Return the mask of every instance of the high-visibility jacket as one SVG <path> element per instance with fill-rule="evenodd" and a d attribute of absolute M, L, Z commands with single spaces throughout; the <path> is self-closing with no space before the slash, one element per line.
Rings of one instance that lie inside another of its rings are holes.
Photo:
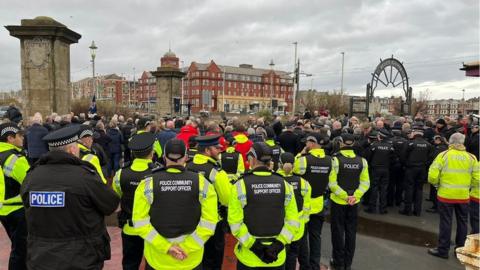
<path fill-rule="evenodd" d="M 285 177 L 286 181 L 291 184 L 295 195 L 298 213 L 300 224 L 299 228 L 292 241 L 298 241 L 303 235 L 305 231 L 305 224 L 308 223 L 311 209 L 311 187 L 309 183 L 304 179 L 299 176 L 295 176 L 299 178 L 299 185 L 294 186 L 290 180 L 288 179 L 294 176 L 292 173 L 286 174 L 285 170 L 279 169 L 277 173 Z M 303 203 L 300 208 L 298 197 L 300 196 L 302 197 Z"/>
<path fill-rule="evenodd" d="M 168 238 L 159 233 L 151 222 L 150 215 L 151 206 L 155 201 L 154 185 L 159 185 L 158 181 L 155 182 L 155 175 L 148 177 L 140 183 L 136 190 L 135 194 L 132 219 L 136 234 L 145 239 L 144 245 L 144 255 L 149 265 L 156 269 L 192 269 L 198 266 L 202 260 L 204 249 L 204 244 L 214 233 L 216 225 L 218 221 L 217 204 L 217 196 L 214 189 L 205 178 L 200 174 L 198 174 L 198 198 L 200 205 L 200 219 L 198 224 L 192 233 L 173 238 Z M 176 259 L 169 255 L 168 251 L 174 244 L 178 245 L 188 256 L 182 261 Z M 173 174 L 181 174 L 185 172 L 177 168 L 168 168 L 165 172 Z M 172 201 L 171 204 L 180 204 L 183 202 Z M 192 213 L 175 213 L 179 215 L 187 215 Z M 165 205 L 166 209 L 171 206 Z"/>
<path fill-rule="evenodd" d="M 0 164 L 3 173 L 0 173 L 0 216 L 5 216 L 23 207 L 20 195 L 20 188 L 28 171 L 30 168 L 29 164 L 25 156 L 21 155 L 21 149 L 11 144 L 3 142 L 0 142 L 0 155 L 6 155 L 2 165 Z"/>
<path fill-rule="evenodd" d="M 237 180 L 245 171 L 245 167 L 243 157 L 240 153 L 236 151 L 234 147 L 228 147 L 224 153 L 220 154 L 219 163 L 226 172 L 231 182 L 233 181 L 233 182 Z M 236 160 L 236 164 L 234 165 L 236 169 L 235 173 L 230 173 L 223 167 L 228 165 L 221 162 L 225 159 L 226 162 L 231 161 L 226 159 L 225 158 L 228 155 L 232 158 L 235 156 L 239 156 Z"/>
<path fill-rule="evenodd" d="M 331 158 L 325 154 L 324 149 L 316 148 L 310 150 L 308 154 L 316 158 L 321 159 L 325 159 L 320 162 L 326 163 L 318 168 L 318 173 L 322 175 L 327 178 L 325 184 L 325 188 L 328 184 L 328 182 L 335 174 L 331 168 Z M 307 181 L 320 181 L 320 179 L 313 179 L 309 180 L 305 175 L 310 171 L 312 171 L 311 164 L 308 163 L 307 155 L 302 155 L 298 154 L 295 160 L 293 169 L 293 173 L 303 176 Z M 310 182 L 310 186 L 312 187 L 311 204 L 311 209 L 310 214 L 316 214 L 320 213 L 323 209 L 324 202 L 323 191 L 315 191 L 314 183 L 316 185 L 317 183 Z M 315 193 L 320 193 L 316 195 Z"/>
<path fill-rule="evenodd" d="M 162 159 L 162 155 L 163 153 L 162 148 L 158 140 L 159 139 L 155 139 L 153 146 L 154 153 L 156 154 L 158 160 L 160 160 Z M 148 131 L 142 130 L 138 130 L 136 133 L 136 134 L 140 134 Z"/>
<path fill-rule="evenodd" d="M 88 162 L 94 166 L 101 179 L 103 183 L 107 184 L 106 178 L 104 176 L 100 163 L 98 156 L 85 146 L 79 143 L 78 145 L 80 150 L 80 158 L 83 160 Z"/>
<path fill-rule="evenodd" d="M 210 157 L 200 153 L 199 153 L 194 156 L 193 161 L 187 164 L 187 169 L 203 174 L 210 183 L 212 183 L 218 196 L 219 202 L 222 206 L 227 206 L 229 201 L 230 195 L 231 186 L 230 180 L 226 172 L 219 166 L 217 161 Z"/>
<path fill-rule="evenodd" d="M 357 182 L 356 187 L 352 194 L 356 199 L 356 204 L 360 202 L 360 200 L 364 194 L 370 187 L 370 183 L 368 169 L 368 163 L 364 158 L 358 157 L 359 163 L 361 163 L 361 170 L 358 176 L 358 179 L 338 179 L 338 177 L 341 173 L 342 168 L 339 167 L 340 163 L 339 158 L 341 158 L 337 156 L 333 158 L 332 164 L 334 175 L 329 182 L 330 195 L 330 199 L 336 203 L 342 205 L 346 205 L 348 204 L 347 200 L 349 195 L 346 187 L 342 187 L 342 183 Z M 339 154 L 348 159 L 353 159 L 357 157 L 353 149 L 344 149 L 339 151 Z"/>
<path fill-rule="evenodd" d="M 470 187 L 474 192 L 474 196 L 478 196 L 479 167 L 478 162 L 475 156 L 465 151 L 465 146 L 460 146 L 450 145 L 449 149 L 437 155 L 429 169 L 428 178 L 429 183 L 438 188 L 437 195 L 438 200 L 445 203 L 468 203 L 470 195 Z"/>
<path fill-rule="evenodd" d="M 135 158 L 129 168 L 133 171 L 136 172 L 142 172 L 151 173 L 151 167 L 148 165 L 152 164 L 152 160 L 151 159 L 147 159 Z M 123 191 L 121 185 L 122 169 L 119 169 L 116 173 L 113 180 L 113 188 L 116 193 L 122 198 L 123 196 Z M 126 222 L 122 229 L 123 233 L 124 233 L 128 235 L 136 235 L 132 226 L 130 226 L 129 222 Z M 134 194 L 130 194 L 130 196 L 134 196 Z M 142 180 L 140 179 L 132 179 L 135 180 Z"/>
<path fill-rule="evenodd" d="M 265 263 L 250 250 L 256 239 L 262 238 L 251 234 L 245 222 L 247 218 L 244 216 L 246 207 L 248 206 L 246 186 L 244 178 L 240 178 L 232 188 L 230 200 L 228 207 L 228 220 L 232 233 L 238 240 L 234 252 L 238 260 L 243 264 L 249 267 L 272 267 L 284 265 L 286 255 L 285 248 L 280 252 L 276 261 L 270 264 Z M 291 243 L 295 236 L 300 225 L 293 188 L 288 183 L 283 180 L 285 188 L 283 226 L 278 235 L 266 237 L 270 239 L 273 237 L 285 245 Z M 253 171 L 252 174 L 261 177 L 271 177 L 273 173 L 266 168 L 262 171 Z M 268 219 L 270 217 L 264 217 Z"/>

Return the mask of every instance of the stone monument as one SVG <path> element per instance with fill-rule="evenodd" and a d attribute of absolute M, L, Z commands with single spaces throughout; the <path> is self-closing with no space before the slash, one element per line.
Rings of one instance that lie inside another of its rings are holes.
<path fill-rule="evenodd" d="M 179 59 L 170 49 L 161 59 L 161 64 L 156 71 L 152 71 L 151 74 L 156 77 L 157 95 L 157 112 L 160 117 L 170 114 L 171 115 L 175 115 L 174 104 L 176 103 L 180 105 L 181 93 L 181 78 L 185 76 L 185 73 L 180 70 L 179 65 Z"/>
<path fill-rule="evenodd" d="M 44 116 L 54 112 L 61 114 L 65 114 L 69 112 L 70 108 L 71 93 L 70 82 L 70 44 L 77 43 L 81 35 L 69 29 L 64 25 L 49 17 L 40 16 L 33 19 L 21 19 L 21 25 L 10 25 L 5 27 L 10 33 L 10 35 L 20 39 L 21 47 L 21 65 L 22 91 L 25 101 L 23 114 L 25 118 L 32 115 L 36 112 L 41 112 Z"/>

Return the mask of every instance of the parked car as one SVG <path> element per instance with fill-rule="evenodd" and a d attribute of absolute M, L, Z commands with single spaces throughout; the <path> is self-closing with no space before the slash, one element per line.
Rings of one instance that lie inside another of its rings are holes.
<path fill-rule="evenodd" d="M 233 110 L 229 112 L 232 114 L 240 114 L 241 113 L 240 110 Z"/>
<path fill-rule="evenodd" d="M 0 118 L 4 118 L 7 111 L 9 107 L 7 106 L 0 106 Z"/>

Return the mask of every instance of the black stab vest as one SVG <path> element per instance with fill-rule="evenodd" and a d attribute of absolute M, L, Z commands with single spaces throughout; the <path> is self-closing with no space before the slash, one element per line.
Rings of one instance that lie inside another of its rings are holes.
<path fill-rule="evenodd" d="M 304 199 L 301 193 L 301 177 L 296 175 L 290 175 L 292 176 L 287 176 L 283 178 L 289 183 L 289 184 L 293 186 L 294 193 L 296 201 L 297 206 L 297 210 L 298 212 L 302 211 L 304 202 Z"/>
<path fill-rule="evenodd" d="M 222 169 L 226 171 L 228 175 L 229 174 L 236 174 L 237 172 L 239 157 L 240 154 L 236 151 L 232 153 L 224 152 L 221 155 L 221 161 Z"/>
<path fill-rule="evenodd" d="M 358 156 L 351 158 L 346 157 L 338 153 L 337 157 L 339 164 L 337 179 L 338 184 L 341 188 L 347 192 L 350 197 L 358 187 L 360 183 L 360 175 L 363 169 L 363 165 L 362 158 Z"/>
<path fill-rule="evenodd" d="M 133 171 L 130 166 L 121 170 L 120 181 L 120 186 L 122 191 L 121 204 L 121 211 L 125 213 L 130 220 L 132 216 L 132 211 L 135 192 L 138 185 L 144 178 L 152 173 L 151 169 L 148 168 L 144 171 Z"/>
<path fill-rule="evenodd" d="M 277 171 L 278 170 L 278 166 L 280 159 L 281 151 L 281 147 L 277 145 L 271 146 L 269 144 L 269 146 L 272 150 L 272 159 L 274 167 L 273 166 L 273 171 Z"/>
<path fill-rule="evenodd" d="M 20 194 L 20 190 L 21 186 L 16 180 L 12 178 L 7 176 L 4 173 L 4 183 L 5 187 L 4 192 L 5 190 L 4 199 L 6 200 L 14 197 Z M 18 151 L 11 149 L 13 150 L 8 150 L 0 153 L 0 165 L 2 166 L 2 170 L 6 169 L 5 168 L 5 163 L 9 156 L 12 155 L 17 155 Z"/>
<path fill-rule="evenodd" d="M 274 174 L 267 176 L 260 176 L 252 174 L 245 175 L 244 180 L 246 191 L 246 200 L 247 204 L 244 208 L 244 220 L 251 234 L 258 237 L 270 237 L 279 235 L 284 224 L 285 212 L 285 182 L 283 178 Z"/>
<path fill-rule="evenodd" d="M 181 173 L 170 173 L 165 170 L 153 173 L 153 201 L 149 213 L 151 223 L 158 233 L 167 238 L 175 238 L 186 234 L 190 234 L 194 231 L 200 220 L 201 214 L 201 205 L 199 199 L 199 177 L 197 173 L 185 171 Z"/>
<path fill-rule="evenodd" d="M 319 158 L 309 154 L 306 157 L 306 171 L 302 178 L 308 181 L 312 188 L 312 192 L 311 197 L 316 198 L 324 195 L 327 186 L 329 181 L 329 175 L 332 168 L 332 164 L 331 157 L 327 155 L 323 158 Z"/>
<path fill-rule="evenodd" d="M 217 169 L 217 166 L 211 163 L 213 162 L 209 161 L 203 164 L 195 164 L 193 161 L 189 161 L 186 166 L 187 170 L 201 174 L 211 183 L 212 183 L 211 179 L 209 179 L 210 174 L 212 170 L 213 169 Z"/>

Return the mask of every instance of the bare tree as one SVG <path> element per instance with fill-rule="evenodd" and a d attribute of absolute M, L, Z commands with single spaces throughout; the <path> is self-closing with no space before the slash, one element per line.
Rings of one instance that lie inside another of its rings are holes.
<path fill-rule="evenodd" d="M 412 116 L 422 115 L 426 114 L 428 107 L 427 103 L 431 95 L 431 93 L 429 89 L 428 88 L 418 93 L 418 99 L 413 102 L 412 103 Z"/>

